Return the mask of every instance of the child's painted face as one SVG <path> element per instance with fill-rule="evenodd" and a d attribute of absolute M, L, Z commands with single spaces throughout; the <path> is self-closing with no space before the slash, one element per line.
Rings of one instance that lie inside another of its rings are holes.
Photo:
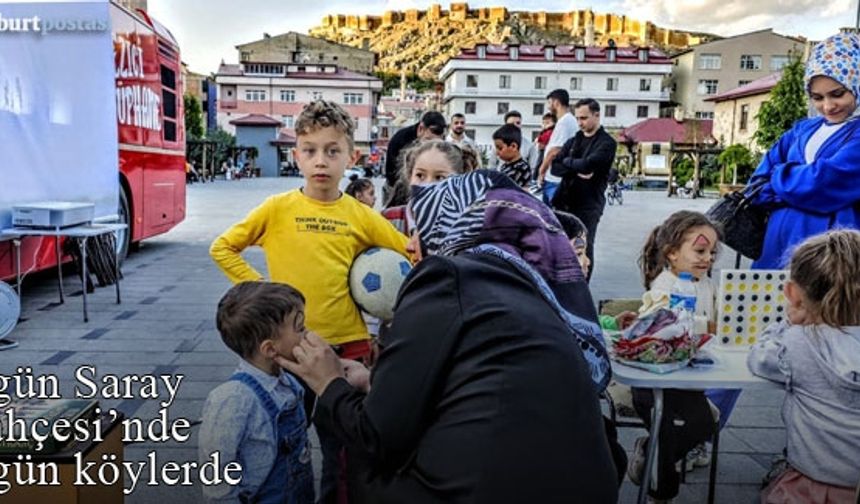
<path fill-rule="evenodd" d="M 278 336 L 271 340 L 273 348 L 276 354 L 281 356 L 288 360 L 295 362 L 295 358 L 293 354 L 293 348 L 299 344 L 307 332 L 307 330 L 304 324 L 305 320 L 304 312 L 297 310 L 286 317 L 279 329 Z"/>
<path fill-rule="evenodd" d="M 587 255 L 587 238 L 584 236 L 579 236 L 570 240 L 570 243 L 579 261 L 582 272 L 587 278 L 590 268 L 590 260 Z"/>
<path fill-rule="evenodd" d="M 375 190 L 375 186 L 370 186 L 370 187 L 360 192 L 356 193 L 356 199 L 363 203 L 372 208 L 375 206 L 376 201 Z"/>
<path fill-rule="evenodd" d="M 455 170 L 451 165 L 444 153 L 435 149 L 430 149 L 420 154 L 415 160 L 413 169 L 410 178 L 410 185 L 421 185 L 439 182 L 455 174 Z"/>
<path fill-rule="evenodd" d="M 333 201 L 340 196 L 339 185 L 346 168 L 354 159 L 354 154 L 350 150 L 349 142 L 344 134 L 334 127 L 324 127 L 297 137 L 297 145 L 293 152 L 300 170 L 305 180 L 305 194 L 312 198 L 324 201 Z"/>
<path fill-rule="evenodd" d="M 817 111 L 830 123 L 841 123 L 848 119 L 854 112 L 857 107 L 857 101 L 855 96 L 841 84 L 835 80 L 825 76 L 818 76 L 813 78 L 810 84 L 809 92 L 810 100 Z"/>
<path fill-rule="evenodd" d="M 697 280 L 705 277 L 712 266 L 716 256 L 716 249 L 718 242 L 716 231 L 710 226 L 701 225 L 691 228 L 686 234 L 681 246 L 678 250 L 670 252 L 667 256 L 671 271 L 677 275 L 682 272 L 690 272 Z"/>
<path fill-rule="evenodd" d="M 496 154 L 499 159 L 505 162 L 510 162 L 517 159 L 519 156 L 519 147 L 515 144 L 505 144 L 501 139 L 495 139 L 494 141 Z"/>

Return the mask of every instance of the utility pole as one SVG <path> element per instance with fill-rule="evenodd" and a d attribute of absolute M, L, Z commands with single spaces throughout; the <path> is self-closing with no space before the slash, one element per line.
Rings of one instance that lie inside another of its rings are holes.
<path fill-rule="evenodd" d="M 860 32 L 860 0 L 858 0 L 857 13 L 855 24 L 855 30 L 857 30 L 859 34 Z"/>

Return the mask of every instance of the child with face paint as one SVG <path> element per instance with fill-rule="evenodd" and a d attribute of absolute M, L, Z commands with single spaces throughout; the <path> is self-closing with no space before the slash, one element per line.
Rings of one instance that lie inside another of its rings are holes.
<path fill-rule="evenodd" d="M 698 334 L 712 332 L 715 327 L 715 314 L 714 307 L 716 290 L 708 275 L 715 259 L 719 240 L 718 232 L 703 213 L 689 211 L 680 211 L 671 215 L 666 221 L 651 232 L 640 256 L 639 261 L 646 289 L 640 314 L 644 315 L 668 306 L 671 288 L 681 272 L 692 273 L 697 294 L 694 330 Z M 712 437 L 719 414 L 714 412 L 703 391 L 666 389 L 664 393 L 664 411 L 660 431 L 657 465 L 657 486 L 651 490 L 651 497 L 658 501 L 673 499 L 678 493 L 680 481 L 677 464 L 684 463 L 688 468 L 707 465 L 709 458 L 703 444 Z M 637 484 L 642 483 L 648 440 L 647 436 L 636 439 L 633 460 L 628 469 L 630 480 Z M 633 388 L 634 406 L 638 414 L 650 429 L 653 395 L 651 390 Z"/>

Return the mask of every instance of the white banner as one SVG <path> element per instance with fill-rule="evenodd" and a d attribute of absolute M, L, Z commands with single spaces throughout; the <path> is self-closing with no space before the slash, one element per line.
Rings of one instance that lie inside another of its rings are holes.
<path fill-rule="evenodd" d="M 116 215 L 118 202 L 118 149 L 113 50 L 108 2 L 83 2 L 70 3 L 0 3 L 0 227 L 11 226 L 11 208 L 13 204 L 46 201 L 94 202 L 97 219 Z"/>

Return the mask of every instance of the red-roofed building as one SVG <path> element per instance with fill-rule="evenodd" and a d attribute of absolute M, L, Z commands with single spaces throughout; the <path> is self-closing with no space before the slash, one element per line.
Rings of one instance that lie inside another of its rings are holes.
<path fill-rule="evenodd" d="M 670 151 L 673 145 L 679 144 L 690 145 L 711 145 L 716 143 L 712 133 L 713 121 L 692 119 L 680 120 L 673 118 L 651 118 L 635 124 L 623 130 L 618 137 L 618 142 L 625 145 L 635 158 L 633 174 L 642 176 L 647 179 L 667 179 L 671 161 L 671 155 Z"/>
<path fill-rule="evenodd" d="M 602 124 L 608 128 L 623 128 L 645 118 L 657 118 L 663 103 L 668 101 L 668 90 L 664 90 L 663 83 L 672 71 L 671 60 L 659 50 L 645 47 L 605 47 L 477 44 L 474 48 L 462 50 L 460 54 L 448 61 L 440 72 L 439 79 L 444 82 L 444 99 L 447 116 L 457 112 L 466 114 L 467 127 L 475 131 L 475 140 L 480 144 L 491 145 L 492 132 L 503 123 L 503 115 L 510 110 L 518 110 L 523 116 L 522 130 L 531 138 L 539 134 L 542 116 L 546 110 L 546 94 L 561 87 L 570 93 L 572 103 L 581 98 L 594 98 L 602 105 Z"/>
<path fill-rule="evenodd" d="M 356 147 L 367 153 L 372 142 L 372 129 L 378 97 L 382 90 L 382 81 L 374 76 L 349 70 L 339 64 L 340 60 L 351 61 L 362 68 L 368 65 L 364 53 L 370 54 L 370 65 L 374 60 L 372 53 L 296 34 L 285 34 L 238 46 L 240 64 L 221 64 L 215 76 L 215 87 L 217 91 L 217 125 L 230 133 L 236 133 L 234 120 L 248 116 L 263 115 L 283 123 L 286 135 L 294 136 L 294 123 L 304 106 L 314 100 L 323 99 L 339 103 L 349 112 L 356 124 L 355 137 Z M 301 47 L 288 45 L 298 39 Z"/>
<path fill-rule="evenodd" d="M 769 99 L 771 90 L 775 87 L 781 77 L 781 72 L 776 72 L 720 94 L 706 100 L 714 103 L 714 136 L 724 145 L 742 144 L 748 147 L 753 147 L 753 138 L 758 126 L 756 118 L 763 103 Z"/>

